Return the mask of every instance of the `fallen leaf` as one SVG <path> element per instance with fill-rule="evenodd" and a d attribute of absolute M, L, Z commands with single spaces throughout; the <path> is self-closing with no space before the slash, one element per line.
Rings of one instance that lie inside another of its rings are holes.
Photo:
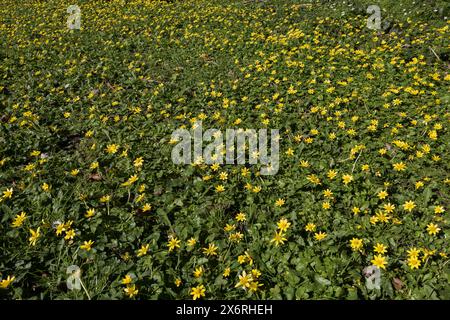
<path fill-rule="evenodd" d="M 403 282 L 399 279 L 397 278 L 393 278 L 392 281 L 392 283 L 394 287 L 397 291 L 400 291 L 401 290 L 403 286 Z"/>
<path fill-rule="evenodd" d="M 99 174 L 95 173 L 97 174 L 91 174 L 89 175 L 89 179 L 93 181 L 101 181 L 102 179 L 102 178 Z"/>

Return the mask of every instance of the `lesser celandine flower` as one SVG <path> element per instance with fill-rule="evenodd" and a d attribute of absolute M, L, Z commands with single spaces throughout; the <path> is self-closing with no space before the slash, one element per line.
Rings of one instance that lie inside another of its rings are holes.
<path fill-rule="evenodd" d="M 275 205 L 279 207 L 283 206 L 285 204 L 285 200 L 281 198 L 280 197 L 277 201 L 276 199 Z"/>
<path fill-rule="evenodd" d="M 376 255 L 375 255 L 373 259 L 371 261 L 372 264 L 381 269 L 386 269 L 386 263 L 387 265 L 386 257 L 380 254 Z"/>
<path fill-rule="evenodd" d="M 314 238 L 318 241 L 320 241 L 326 238 L 327 236 L 328 235 L 324 232 L 320 231 L 321 232 L 318 232 L 314 234 Z"/>
<path fill-rule="evenodd" d="M 94 245 L 94 241 L 90 240 L 86 241 L 85 242 L 84 240 L 83 245 L 80 246 L 80 249 L 87 250 L 85 251 L 90 251 L 92 248 L 93 243 Z"/>
<path fill-rule="evenodd" d="M 272 242 L 277 246 L 284 244 L 285 241 L 287 241 L 287 239 L 283 233 L 281 229 L 280 231 L 276 232 L 275 231 L 275 235 L 271 241 Z"/>
<path fill-rule="evenodd" d="M 124 287 L 124 292 L 131 298 L 137 295 L 139 291 L 136 287 L 136 285 L 132 284 L 133 285 L 128 285 L 125 289 Z"/>
<path fill-rule="evenodd" d="M 137 257 L 140 257 L 146 255 L 149 249 L 149 244 L 144 244 L 146 245 L 142 245 L 140 249 L 137 252 Z"/>
<path fill-rule="evenodd" d="M 351 249 L 354 251 L 360 251 L 362 249 L 363 245 L 363 239 L 353 238 L 349 241 Z"/>
<path fill-rule="evenodd" d="M 178 248 L 180 248 L 180 245 L 181 241 L 175 237 L 169 237 L 169 242 L 168 240 L 167 246 L 170 252 Z"/>
<path fill-rule="evenodd" d="M 4 289 L 8 288 L 15 279 L 15 276 L 12 276 L 8 275 L 6 279 L 1 279 L 0 277 L 0 288 Z"/>
<path fill-rule="evenodd" d="M 26 213 L 22 211 L 21 213 L 16 215 L 11 225 L 15 228 L 22 226 L 22 225 L 26 219 L 27 218 Z"/>
<path fill-rule="evenodd" d="M 405 202 L 403 205 L 404 210 L 411 212 L 416 206 L 414 202 L 410 200 L 410 201 Z"/>
<path fill-rule="evenodd" d="M 249 288 L 251 283 L 253 280 L 252 276 L 249 274 L 247 274 L 245 270 L 238 276 L 239 280 L 235 287 L 238 288 L 240 287 L 245 290 Z"/>
<path fill-rule="evenodd" d="M 205 296 L 206 288 L 205 289 L 204 285 L 200 285 L 196 287 L 194 287 L 192 288 L 190 294 L 191 295 L 193 296 L 193 300 L 199 299 Z"/>

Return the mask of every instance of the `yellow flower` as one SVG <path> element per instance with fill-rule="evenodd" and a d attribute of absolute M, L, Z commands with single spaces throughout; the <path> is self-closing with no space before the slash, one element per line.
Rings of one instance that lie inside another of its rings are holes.
<path fill-rule="evenodd" d="M 284 153 L 289 156 L 293 156 L 294 154 L 294 150 L 292 148 L 288 148 L 288 150 Z"/>
<path fill-rule="evenodd" d="M 435 235 L 442 229 L 438 227 L 439 226 L 433 223 L 431 223 L 427 225 L 427 229 L 425 230 L 427 230 L 429 235 Z"/>
<path fill-rule="evenodd" d="M 128 274 L 122 279 L 121 283 L 125 285 L 127 285 L 131 283 L 132 283 L 133 280 L 130 274 Z"/>
<path fill-rule="evenodd" d="M 40 228 L 39 226 L 35 232 L 33 229 L 29 229 L 31 236 L 29 237 L 29 241 L 31 246 L 35 246 L 38 239 L 39 239 L 40 235 Z"/>
<path fill-rule="evenodd" d="M 177 286 L 175 287 L 179 287 L 182 283 L 182 280 L 180 278 L 176 278 L 178 279 L 175 279 L 174 284 Z"/>
<path fill-rule="evenodd" d="M 94 243 L 94 241 L 90 240 L 88 241 L 84 241 L 83 245 L 79 246 L 81 247 L 79 248 L 87 251 L 90 251 L 92 247 L 92 246 Z"/>
<path fill-rule="evenodd" d="M 13 193 L 13 189 L 11 188 L 8 189 L 8 187 L 4 192 L 3 190 L 3 194 L 2 198 L 4 199 L 8 199 L 11 198 Z"/>
<path fill-rule="evenodd" d="M 193 238 L 191 238 L 187 241 L 187 245 L 190 247 L 194 246 L 197 242 L 197 241 L 196 239 L 192 237 Z"/>
<path fill-rule="evenodd" d="M 231 224 L 230 226 L 230 224 L 226 224 L 225 228 L 224 226 L 224 231 L 229 232 L 235 230 L 236 226 Z"/>
<path fill-rule="evenodd" d="M 56 227 L 56 235 L 61 235 L 63 231 L 67 230 L 66 229 L 65 224 L 63 223 L 59 223 Z"/>
<path fill-rule="evenodd" d="M 252 281 L 250 284 L 249 289 L 251 292 L 255 292 L 259 289 L 258 288 L 262 286 L 264 284 L 262 284 L 257 281 Z"/>
<path fill-rule="evenodd" d="M 375 255 L 373 260 L 371 260 L 371 263 L 375 266 L 377 267 L 385 270 L 387 262 L 386 261 L 386 257 L 385 257 L 380 254 L 379 255 Z"/>
<path fill-rule="evenodd" d="M 140 249 L 139 249 L 137 253 L 137 257 L 140 257 L 146 255 L 149 249 L 149 244 L 145 244 L 147 245 L 142 245 Z"/>
<path fill-rule="evenodd" d="M 72 240 L 75 236 L 76 235 L 74 230 L 72 229 L 68 230 L 67 229 L 64 239 L 67 240 Z"/>
<path fill-rule="evenodd" d="M 381 191 L 377 194 L 378 198 L 382 200 L 386 198 L 388 196 L 388 192 L 384 190 L 382 191 Z"/>
<path fill-rule="evenodd" d="M 15 279 L 15 276 L 9 276 L 5 279 L 1 279 L 0 282 L 0 288 L 6 289 Z"/>
<path fill-rule="evenodd" d="M 191 293 L 189 293 L 193 296 L 193 300 L 195 300 L 205 296 L 206 289 L 205 289 L 204 285 L 200 285 L 191 289 Z"/>
<path fill-rule="evenodd" d="M 120 185 L 122 186 L 129 186 L 135 182 L 139 179 L 137 175 L 135 175 L 137 174 L 133 175 L 125 182 Z"/>
<path fill-rule="evenodd" d="M 48 191 L 50 187 L 49 186 L 47 183 L 43 183 L 41 186 L 42 190 L 46 192 Z"/>
<path fill-rule="evenodd" d="M 79 174 L 80 170 L 78 169 L 75 169 L 71 170 L 70 174 L 73 176 L 75 176 Z"/>
<path fill-rule="evenodd" d="M 420 253 L 421 250 L 414 247 L 407 251 L 408 256 L 411 257 L 418 257 Z"/>
<path fill-rule="evenodd" d="M 262 273 L 257 269 L 252 269 L 251 272 L 253 277 L 256 279 L 260 277 Z"/>
<path fill-rule="evenodd" d="M 394 211 L 395 207 L 396 206 L 390 203 L 388 203 L 383 205 L 383 209 L 386 211 L 384 212 L 391 213 Z"/>
<path fill-rule="evenodd" d="M 125 288 L 124 289 L 125 292 L 131 299 L 132 297 L 137 295 L 139 291 L 137 290 L 135 285 L 133 284 L 134 285 L 129 285 Z"/>
<path fill-rule="evenodd" d="M 95 169 L 99 167 L 99 163 L 96 161 L 92 162 L 90 165 L 90 169 L 94 170 Z"/>
<path fill-rule="evenodd" d="M 287 238 L 285 238 L 283 233 L 281 229 L 279 232 L 275 232 L 275 236 L 274 237 L 270 242 L 274 242 L 276 246 L 281 245 L 279 244 L 284 244 L 284 241 L 287 241 Z"/>
<path fill-rule="evenodd" d="M 238 222 L 242 222 L 246 221 L 246 215 L 243 213 L 241 212 L 237 214 L 235 218 Z"/>
<path fill-rule="evenodd" d="M 227 180 L 228 178 L 228 173 L 225 172 L 221 172 L 219 175 L 219 179 L 223 181 Z"/>
<path fill-rule="evenodd" d="M 401 162 L 393 164 L 393 167 L 395 171 L 404 171 L 406 168 L 406 164 L 402 163 L 404 162 Z"/>
<path fill-rule="evenodd" d="M 32 156 L 38 157 L 41 153 L 41 152 L 37 150 L 33 150 L 30 154 Z"/>
<path fill-rule="evenodd" d="M 405 210 L 406 210 L 410 212 L 416 207 L 415 203 L 414 202 L 410 200 L 410 201 L 405 202 L 405 204 L 403 204 L 404 211 Z"/>
<path fill-rule="evenodd" d="M 249 251 L 245 251 L 244 254 L 248 263 L 250 266 L 253 265 L 253 259 L 248 252 Z"/>
<path fill-rule="evenodd" d="M 175 237 L 170 237 L 168 242 L 167 245 L 168 249 L 169 247 L 169 252 L 170 252 L 178 248 L 180 248 L 180 243 L 182 242 Z"/>
<path fill-rule="evenodd" d="M 281 218 L 277 224 L 279 230 L 283 232 L 288 231 L 286 230 L 290 227 L 291 223 L 285 218 Z"/>
<path fill-rule="evenodd" d="M 319 185 L 321 184 L 321 180 L 314 174 L 312 174 L 307 176 L 307 180 L 314 184 L 315 185 Z"/>
<path fill-rule="evenodd" d="M 331 180 L 332 180 L 337 176 L 337 172 L 334 170 L 329 170 L 327 174 L 327 177 Z"/>
<path fill-rule="evenodd" d="M 353 176 L 348 174 L 344 174 L 346 175 L 343 175 L 342 179 L 344 184 L 346 185 L 352 181 L 353 181 Z"/>
<path fill-rule="evenodd" d="M 350 245 L 353 251 L 360 251 L 362 249 L 363 245 L 363 240 L 361 239 L 356 238 L 352 238 L 349 242 L 350 242 Z"/>
<path fill-rule="evenodd" d="M 310 166 L 309 162 L 305 160 L 301 160 L 300 162 L 300 166 L 304 168 L 308 168 Z"/>
<path fill-rule="evenodd" d="M 193 273 L 195 278 L 197 278 L 201 277 L 204 271 L 203 267 L 201 266 L 199 267 L 197 267 L 194 271 Z"/>
<path fill-rule="evenodd" d="M 110 154 L 115 154 L 118 150 L 118 145 L 114 144 L 109 144 L 111 145 L 107 145 L 106 150 L 107 153 Z"/>
<path fill-rule="evenodd" d="M 137 168 L 141 167 L 142 166 L 144 162 L 143 157 L 139 157 L 133 161 L 133 165 Z"/>
<path fill-rule="evenodd" d="M 223 277 L 227 278 L 230 274 L 231 269 L 228 267 L 224 270 L 223 275 Z"/>
<path fill-rule="evenodd" d="M 279 207 L 283 206 L 285 204 L 285 200 L 281 198 L 280 198 L 276 200 L 275 205 Z"/>
<path fill-rule="evenodd" d="M 144 198 L 145 197 L 145 193 L 141 193 L 143 194 L 139 194 L 135 199 L 136 204 L 137 203 L 141 202 Z"/>
<path fill-rule="evenodd" d="M 25 212 L 21 212 L 21 213 L 16 215 L 12 223 L 12 226 L 15 228 L 20 227 L 26 219 L 26 214 Z"/>
<path fill-rule="evenodd" d="M 415 188 L 418 189 L 424 186 L 424 183 L 421 181 L 417 181 L 415 184 Z"/>
<path fill-rule="evenodd" d="M 379 254 L 383 254 L 387 252 L 387 248 L 384 244 L 378 243 L 374 246 L 373 250 L 375 250 L 373 251 Z"/>
<path fill-rule="evenodd" d="M 437 214 L 439 214 L 445 212 L 444 207 L 442 206 L 436 206 L 434 209 L 434 213 Z"/>
<path fill-rule="evenodd" d="M 332 198 L 333 194 L 333 192 L 329 189 L 327 189 L 323 191 L 324 197 L 328 198 Z"/>
<path fill-rule="evenodd" d="M 249 173 L 250 172 L 248 168 L 245 167 L 241 169 L 241 175 L 244 177 L 246 177 Z"/>
<path fill-rule="evenodd" d="M 239 277 L 239 281 L 238 282 L 235 286 L 236 288 L 241 287 L 245 290 L 250 287 L 250 285 L 253 280 L 252 276 L 249 274 L 247 274 L 245 270 L 243 271 L 242 271 L 241 275 L 237 276 Z"/>
<path fill-rule="evenodd" d="M 143 213 L 144 212 L 147 212 L 151 210 L 152 206 L 150 204 L 146 203 L 142 208 Z"/>
<path fill-rule="evenodd" d="M 245 236 L 240 232 L 236 232 L 229 235 L 229 240 L 235 242 L 239 243 L 243 238 Z"/>
<path fill-rule="evenodd" d="M 327 236 L 327 234 L 323 232 L 320 231 L 320 232 L 314 234 L 314 238 L 318 241 L 320 241 L 326 238 Z"/>
<path fill-rule="evenodd" d="M 217 256 L 217 252 L 216 252 L 218 248 L 214 243 L 210 243 L 207 248 L 203 248 L 203 253 L 207 255 L 208 256 Z"/>
<path fill-rule="evenodd" d="M 261 191 L 262 189 L 262 187 L 260 186 L 254 186 L 252 190 L 252 192 L 257 193 Z"/>
<path fill-rule="evenodd" d="M 36 165 L 32 163 L 31 163 L 27 165 L 26 165 L 24 169 L 24 170 L 28 171 L 32 171 L 35 167 Z"/>
<path fill-rule="evenodd" d="M 417 269 L 420 267 L 421 263 L 421 261 L 415 256 L 411 256 L 408 260 L 408 265 L 412 270 Z"/>
<path fill-rule="evenodd" d="M 225 191 L 225 187 L 223 185 L 219 185 L 215 187 L 216 192 L 219 193 Z"/>
<path fill-rule="evenodd" d="M 316 225 L 313 223 L 308 223 L 305 228 L 306 231 L 310 232 L 314 232 L 316 229 Z"/>
<path fill-rule="evenodd" d="M 90 218 L 94 216 L 95 214 L 95 209 L 93 208 L 89 209 L 88 209 L 84 216 L 87 218 Z"/>
<path fill-rule="evenodd" d="M 104 203 L 109 202 L 111 197 L 109 196 L 111 195 L 105 195 L 100 198 L 100 202 Z"/>

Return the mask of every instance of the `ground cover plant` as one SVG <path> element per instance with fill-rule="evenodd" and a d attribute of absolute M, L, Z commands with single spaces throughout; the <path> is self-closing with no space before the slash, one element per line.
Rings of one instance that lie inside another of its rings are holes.
<path fill-rule="evenodd" d="M 274 1 L 210 0 L 170 1 L 134 0 L 72 1 L 2 0 L 0 13 L 0 298 L 9 299 L 450 299 L 449 228 L 450 194 L 449 25 L 447 1 Z M 280 165 L 276 175 L 259 175 L 260 165 L 207 165 L 197 158 L 192 165 L 175 165 L 171 159 L 173 130 L 192 127 L 200 120 L 204 128 L 278 129 L 280 133 Z M 367 28 L 367 5 L 378 5 L 381 9 L 382 29 Z M 69 29 L 67 8 L 75 3 L 81 10 L 81 29 Z M 374 265 L 380 270 L 380 284 L 367 283 L 367 267 Z"/>

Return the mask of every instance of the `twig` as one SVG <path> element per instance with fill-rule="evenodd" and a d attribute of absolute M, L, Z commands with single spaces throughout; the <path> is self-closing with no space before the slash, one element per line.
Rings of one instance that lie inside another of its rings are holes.
<path fill-rule="evenodd" d="M 353 173 L 357 162 L 362 152 L 362 150 L 358 155 L 358 156 L 353 165 L 352 169 L 352 173 Z"/>
<path fill-rule="evenodd" d="M 80 283 L 86 294 L 88 298 L 88 300 L 91 300 L 91 298 L 81 279 L 79 279 Z"/>
<path fill-rule="evenodd" d="M 442 61 L 440 58 L 433 49 L 434 48 L 430 47 L 429 48 L 433 53 L 439 61 Z"/>

